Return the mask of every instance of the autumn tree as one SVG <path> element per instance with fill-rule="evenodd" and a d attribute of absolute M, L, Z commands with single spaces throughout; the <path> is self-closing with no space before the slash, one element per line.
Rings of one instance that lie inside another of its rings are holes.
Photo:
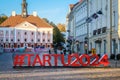
<path fill-rule="evenodd" d="M 58 23 L 60 24 L 57 24 L 58 29 L 62 32 L 66 32 L 65 24 Z"/>

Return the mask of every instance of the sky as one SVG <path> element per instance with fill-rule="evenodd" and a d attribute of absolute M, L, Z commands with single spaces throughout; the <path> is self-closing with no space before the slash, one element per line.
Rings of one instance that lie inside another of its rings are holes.
<path fill-rule="evenodd" d="M 44 18 L 46 18 L 50 21 L 54 22 L 56 24 L 61 23 L 65 23 L 66 20 L 66 16 L 69 10 L 69 4 L 74 4 L 78 2 L 80 0 L 26 0 L 28 4 L 28 14 L 32 14 L 33 11 L 36 11 L 39 17 Z M 16 14 L 21 14 L 21 6 L 22 0 L 0 0 L 0 15 L 3 14 L 8 15 L 6 16 L 11 16 L 12 11 L 16 11 Z"/>

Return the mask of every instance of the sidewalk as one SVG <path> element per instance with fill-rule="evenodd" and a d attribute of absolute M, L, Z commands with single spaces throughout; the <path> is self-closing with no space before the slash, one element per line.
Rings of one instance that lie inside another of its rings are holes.
<path fill-rule="evenodd" d="M 115 68 L 120 68 L 120 60 L 109 60 L 110 64 L 110 67 Z"/>

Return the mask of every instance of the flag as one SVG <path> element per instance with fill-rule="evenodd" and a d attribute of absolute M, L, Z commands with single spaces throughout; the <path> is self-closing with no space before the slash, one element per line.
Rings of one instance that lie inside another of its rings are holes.
<path fill-rule="evenodd" d="M 92 16 L 92 18 L 97 19 L 98 17 L 98 16 L 95 12 Z"/>
<path fill-rule="evenodd" d="M 96 13 L 99 14 L 103 14 L 101 10 L 100 10 Z"/>
<path fill-rule="evenodd" d="M 89 17 L 89 18 L 86 19 L 86 22 L 89 23 L 93 20 Z"/>

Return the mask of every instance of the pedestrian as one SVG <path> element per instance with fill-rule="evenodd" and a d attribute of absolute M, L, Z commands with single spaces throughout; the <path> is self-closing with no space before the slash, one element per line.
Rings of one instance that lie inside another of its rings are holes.
<path fill-rule="evenodd" d="M 51 47 L 48 47 L 49 54 L 51 54 Z"/>

